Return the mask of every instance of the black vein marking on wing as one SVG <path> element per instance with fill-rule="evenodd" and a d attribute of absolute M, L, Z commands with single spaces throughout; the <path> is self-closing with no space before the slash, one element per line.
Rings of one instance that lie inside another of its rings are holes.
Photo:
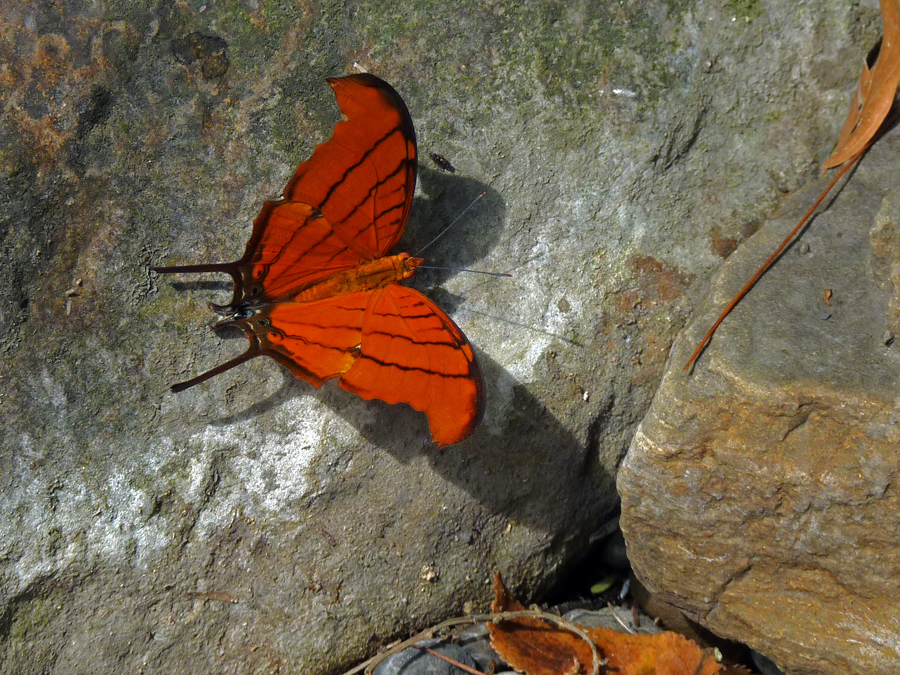
<path fill-rule="evenodd" d="M 383 194 L 378 194 L 378 189 L 403 170 L 406 163 L 404 160 L 398 165 L 397 169 L 376 184 L 363 199 L 353 205 L 352 210 L 339 222 L 344 222 L 362 211 L 363 207 L 371 200 L 379 204 L 386 202 L 398 192 L 401 196 L 401 200 L 397 203 L 387 203 L 383 211 L 373 214 L 373 218 L 368 218 L 363 212 L 363 217 L 367 219 L 368 223 L 356 236 L 366 233 L 375 228 L 377 250 L 381 251 L 383 247 L 378 240 L 378 227 L 383 216 L 393 211 L 400 210 L 402 214 L 406 207 L 406 184 Z M 396 224 L 399 218 L 393 218 L 387 223 L 391 225 Z"/>
<path fill-rule="evenodd" d="M 260 353 L 270 356 L 273 358 L 294 374 L 309 382 L 314 384 L 323 381 L 323 378 L 301 364 L 291 356 L 274 348 L 269 348 Z"/>
<path fill-rule="evenodd" d="M 399 125 L 395 125 L 380 137 L 372 147 L 365 151 L 357 162 L 348 166 L 339 180 L 334 183 L 326 193 L 322 201 L 322 207 L 326 206 L 329 200 L 333 197 L 335 192 L 347 179 L 350 173 L 357 169 L 370 159 L 370 156 L 376 152 L 381 145 L 389 140 L 396 133 L 400 133 L 402 138 L 402 132 Z M 408 159 L 405 157 L 400 161 L 400 167 Z M 395 170 L 391 175 L 397 174 Z"/>
<path fill-rule="evenodd" d="M 391 206 L 386 205 L 386 208 L 380 212 L 376 212 L 374 216 L 374 221 L 373 225 L 377 223 L 385 214 L 398 209 L 404 209 L 406 204 L 406 199 L 404 194 L 401 203 Z M 399 192 L 405 193 L 405 183 L 402 188 L 397 188 L 391 192 L 383 194 L 380 202 L 385 202 L 387 197 L 390 196 L 394 193 Z"/>
<path fill-rule="evenodd" d="M 400 298 L 393 296 L 392 298 L 398 310 L 398 313 L 386 312 L 381 312 L 380 317 L 396 317 L 404 320 L 431 317 L 438 319 L 443 329 L 453 332 L 460 332 L 452 321 L 438 307 L 419 292 L 404 286 L 396 286 L 406 292 Z M 435 330 L 435 328 L 417 329 L 410 327 L 410 333 L 422 332 L 429 330 Z M 454 340 L 455 345 L 465 343 Z"/>
<path fill-rule="evenodd" d="M 322 323 L 314 321 L 290 318 L 279 316 L 274 330 L 284 339 L 296 340 L 306 344 L 323 346 L 330 349 L 332 348 L 347 352 L 353 351 L 355 347 L 345 349 L 334 346 L 334 342 L 323 342 L 312 340 L 302 334 L 285 331 L 284 326 L 291 326 L 293 330 L 313 329 L 325 332 L 332 331 L 347 331 L 360 333 L 361 329 L 352 323 L 337 324 L 338 316 L 342 313 L 351 316 L 362 313 L 363 309 L 355 307 L 344 308 L 336 305 L 330 311 L 335 320 L 329 323 Z"/>
<path fill-rule="evenodd" d="M 273 266 L 277 265 L 292 247 L 294 241 L 303 233 L 304 225 L 295 230 L 285 244 L 281 246 L 279 252 L 273 256 L 269 263 L 257 263 L 267 271 Z M 284 264 L 294 267 L 299 267 L 299 259 L 308 253 L 312 253 L 320 246 L 326 242 L 329 237 L 333 236 L 333 232 L 323 232 L 323 236 L 311 246 L 308 246 L 296 256 L 296 260 Z M 343 251 L 339 251 L 330 258 L 332 259 L 336 257 Z M 286 277 L 289 276 L 289 272 L 282 275 Z M 261 250 L 256 255 L 261 255 L 263 251 Z M 310 268 L 301 268 L 305 270 Z"/>
<path fill-rule="evenodd" d="M 334 226 L 347 221 L 359 213 L 366 217 L 362 211 L 362 207 L 377 196 L 377 204 L 383 203 L 395 195 L 400 194 L 400 199 L 398 203 L 388 203 L 381 212 L 374 214 L 374 218 L 356 236 L 377 227 L 379 219 L 386 214 L 397 209 L 404 210 L 411 196 L 408 189 L 408 181 L 405 180 L 395 188 L 382 194 L 377 193 L 381 187 L 401 174 L 408 173 L 411 158 L 405 154 L 397 163 L 395 168 L 382 178 L 357 202 L 351 208 Z M 328 202 L 335 196 L 338 189 L 350 179 L 351 174 L 371 160 L 371 156 L 385 143 L 399 133 L 405 147 L 407 140 L 400 125 L 395 125 L 386 133 L 369 149 L 362 156 L 357 162 L 349 166 L 343 173 L 340 179 L 331 186 L 324 198 L 320 207 L 323 211 L 328 208 Z M 376 173 L 380 175 L 382 167 L 373 161 Z M 376 243 L 378 238 L 376 228 Z M 377 250 L 382 251 L 380 245 Z"/>
<path fill-rule="evenodd" d="M 409 335 L 387 330 L 380 330 L 369 325 L 363 332 L 364 337 L 360 360 L 367 360 L 385 368 L 393 368 L 406 372 L 418 372 L 453 379 L 470 379 L 473 362 L 462 351 L 468 344 L 454 324 L 429 302 L 424 302 L 410 295 L 406 295 L 402 298 L 392 298 L 398 312 L 378 312 L 378 320 L 400 320 L 406 325 Z M 461 365 L 458 359 L 461 350 L 468 367 L 462 372 L 456 374 L 445 369 L 438 370 L 420 365 L 405 365 L 375 357 L 366 348 L 367 344 L 379 343 L 385 339 L 391 350 L 406 354 L 411 353 L 412 348 L 419 347 L 424 348 L 427 359 L 430 363 L 433 357 L 438 358 L 439 363 L 453 368 Z M 415 326 L 415 320 L 432 319 L 437 321 L 435 325 Z M 441 350 L 436 354 L 430 352 L 429 347 Z M 404 346 L 396 346 L 398 340 Z M 435 336 L 429 339 L 422 336 Z"/>
<path fill-rule="evenodd" d="M 259 234 L 253 236 L 241 264 L 251 266 L 253 281 L 261 281 L 267 278 L 274 267 L 281 266 L 276 271 L 278 276 L 270 281 L 269 298 L 273 292 L 277 296 L 298 291 L 305 285 L 315 283 L 316 277 L 308 278 L 316 272 L 328 273 L 350 268 L 361 260 L 359 254 L 345 246 L 343 239 L 334 230 L 318 209 L 314 209 L 314 215 L 302 221 L 279 215 L 278 210 L 292 204 L 291 202 L 268 202 L 265 208 L 269 211 L 259 226 Z M 315 238 L 310 231 L 315 226 L 322 230 Z M 352 255 L 352 260 L 346 259 L 336 263 L 339 257 Z M 303 262 L 308 257 L 315 259 L 315 265 Z M 282 244 L 280 236 L 285 233 L 289 236 Z M 300 237 L 305 237 L 307 241 L 296 242 Z M 291 226 L 299 222 L 299 226 Z"/>
<path fill-rule="evenodd" d="M 409 300 L 409 304 L 404 305 L 402 314 L 399 314 L 400 318 L 407 319 L 415 319 L 434 316 L 441 320 L 442 326 L 446 323 L 441 316 L 434 311 L 436 307 L 429 301 L 428 303 L 408 295 L 404 297 Z M 391 314 L 382 314 L 382 316 L 398 316 Z M 417 313 L 412 312 L 416 309 L 421 310 Z M 399 301 L 394 300 L 398 303 L 399 307 Z"/>
<path fill-rule="evenodd" d="M 455 354 L 456 351 L 455 347 L 461 346 L 456 340 L 451 341 L 445 340 L 440 341 L 415 339 L 400 334 L 377 330 L 369 329 L 366 335 L 376 335 L 387 336 L 394 340 L 403 340 L 413 345 L 450 347 Z M 446 331 L 436 328 L 431 328 L 426 331 L 418 331 L 421 332 L 431 332 L 435 330 L 445 333 Z"/>
<path fill-rule="evenodd" d="M 316 255 L 324 255 L 318 252 L 319 247 L 328 244 L 329 239 L 337 236 L 332 228 L 323 232 L 321 237 L 303 250 L 296 252 L 295 260 L 284 263 L 303 272 L 312 269 L 331 269 L 327 267 L 314 267 L 302 265 L 302 258 L 309 254 Z M 285 256 L 295 240 L 302 234 L 303 226 L 300 226 L 291 236 L 287 243 L 282 247 L 278 254 L 274 256 L 271 262 L 262 266 L 268 268 L 279 263 L 281 259 Z M 325 262 L 331 262 L 341 255 L 345 253 L 345 249 L 339 248 L 331 253 L 325 260 Z M 282 276 L 288 278 L 292 275 L 287 270 Z"/>
<path fill-rule="evenodd" d="M 311 339 L 301 334 L 289 333 L 283 330 L 279 329 L 280 337 L 283 339 L 295 341 L 311 346 L 318 346 L 330 350 L 345 353 L 352 353 L 357 347 L 352 347 L 344 348 L 336 345 L 332 342 L 324 342 Z M 304 326 L 308 327 L 312 326 L 326 330 L 333 327 L 306 322 L 304 323 L 298 322 L 286 322 L 282 320 L 278 324 L 289 323 L 295 326 Z M 287 347 L 283 347 L 285 351 L 290 351 Z M 276 348 L 281 346 L 276 343 L 270 343 L 278 346 Z"/>
<path fill-rule="evenodd" d="M 366 354 L 362 353 L 359 358 L 360 361 L 367 360 L 375 363 L 384 368 L 393 368 L 407 372 L 419 372 L 437 376 L 442 378 L 468 380 L 471 379 L 471 371 L 457 374 L 433 370 L 428 368 L 412 366 L 405 366 L 394 362 L 382 360 Z M 443 345 L 448 343 L 439 343 Z"/>
<path fill-rule="evenodd" d="M 308 346 L 317 346 L 332 351 L 348 354 L 355 351 L 355 347 L 345 348 L 330 343 L 312 340 L 302 335 L 282 332 L 283 337 L 290 340 L 300 342 Z M 275 343 L 271 348 L 276 349 L 290 355 L 295 358 L 294 352 L 285 346 Z"/>

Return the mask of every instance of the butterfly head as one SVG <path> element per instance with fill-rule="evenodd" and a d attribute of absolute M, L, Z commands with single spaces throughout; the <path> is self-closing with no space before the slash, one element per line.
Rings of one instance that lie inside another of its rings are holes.
<path fill-rule="evenodd" d="M 219 316 L 211 325 L 211 329 L 215 329 L 234 324 L 237 322 L 248 319 L 254 316 L 258 312 L 247 302 L 234 305 L 218 305 L 210 302 L 210 307 Z"/>
<path fill-rule="evenodd" d="M 402 278 L 408 278 L 413 275 L 417 267 L 424 263 L 424 259 L 410 256 L 408 253 L 402 253 L 397 256 L 400 265 Z"/>

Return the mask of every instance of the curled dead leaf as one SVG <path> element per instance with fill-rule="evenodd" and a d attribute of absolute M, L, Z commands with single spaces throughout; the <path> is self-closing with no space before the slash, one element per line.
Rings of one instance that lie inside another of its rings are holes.
<path fill-rule="evenodd" d="M 653 635 L 640 634 L 632 635 L 601 627 L 582 628 L 605 661 L 604 671 L 624 675 L 727 675 L 728 671 L 697 644 L 678 634 L 669 632 Z M 579 664 L 580 672 L 590 672 L 592 663 L 590 646 L 583 638 L 537 619 L 526 618 L 506 621 L 496 624 L 488 623 L 492 646 L 511 667 L 528 675 L 563 675 L 573 672 L 573 661 Z M 524 608 L 507 590 L 499 574 L 495 575 L 493 612 L 517 611 Z"/>

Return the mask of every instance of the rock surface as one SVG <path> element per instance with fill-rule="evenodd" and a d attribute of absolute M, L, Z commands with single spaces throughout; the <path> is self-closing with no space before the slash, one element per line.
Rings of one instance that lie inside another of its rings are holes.
<path fill-rule="evenodd" d="M 0 416 L 0 672 L 331 673 L 397 635 L 487 599 L 492 570 L 500 569 L 523 600 L 552 585 L 617 503 L 612 478 L 659 381 L 671 342 L 689 314 L 694 281 L 706 278 L 786 192 L 808 181 L 838 133 L 862 58 L 880 31 L 877 3 L 688 1 L 607 3 L 361 2 L 348 3 L 25 0 L 0 7 Z M 158 279 L 148 265 L 228 261 L 240 257 L 261 202 L 279 195 L 298 162 L 330 134 L 339 114 L 324 77 L 349 73 L 356 62 L 392 83 L 408 102 L 424 158 L 436 151 L 458 168 L 454 175 L 437 172 L 424 160 L 404 248 L 415 253 L 483 190 L 488 197 L 427 253 L 432 264 L 512 272 L 508 282 L 467 275 L 420 276 L 414 281 L 455 317 L 476 347 L 487 379 L 488 413 L 480 430 L 462 446 L 434 452 L 422 414 L 360 399 L 330 385 L 314 390 L 267 359 L 259 359 L 177 396 L 168 387 L 245 349 L 244 339 L 224 340 L 208 331 L 208 302 L 229 298 L 227 278 Z"/>
<path fill-rule="evenodd" d="M 896 130 L 876 144 L 828 206 L 724 322 L 690 376 L 681 370 L 693 349 L 722 308 L 799 219 L 825 185 L 822 179 L 797 194 L 729 259 L 715 279 L 709 303 L 676 342 L 662 386 L 638 431 L 617 479 L 623 508 L 621 523 L 635 571 L 650 590 L 658 593 L 717 634 L 746 643 L 773 660 L 788 674 L 889 675 L 900 670 L 900 625 L 896 622 L 900 580 L 900 347 L 892 340 L 898 326 L 896 306 L 900 244 L 900 134 Z"/>

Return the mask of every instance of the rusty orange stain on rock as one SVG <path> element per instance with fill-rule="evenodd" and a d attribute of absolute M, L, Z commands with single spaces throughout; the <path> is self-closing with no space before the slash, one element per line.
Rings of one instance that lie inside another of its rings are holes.
<path fill-rule="evenodd" d="M 645 299 L 654 304 L 661 302 L 670 302 L 681 296 L 689 283 L 689 276 L 684 274 L 652 257 L 636 255 L 632 259 L 632 267 Z"/>
<path fill-rule="evenodd" d="M 737 246 L 737 239 L 733 237 L 727 237 L 723 236 L 721 229 L 717 224 L 709 229 L 709 240 L 710 250 L 716 255 L 724 259 L 728 257 L 733 253 Z"/>

